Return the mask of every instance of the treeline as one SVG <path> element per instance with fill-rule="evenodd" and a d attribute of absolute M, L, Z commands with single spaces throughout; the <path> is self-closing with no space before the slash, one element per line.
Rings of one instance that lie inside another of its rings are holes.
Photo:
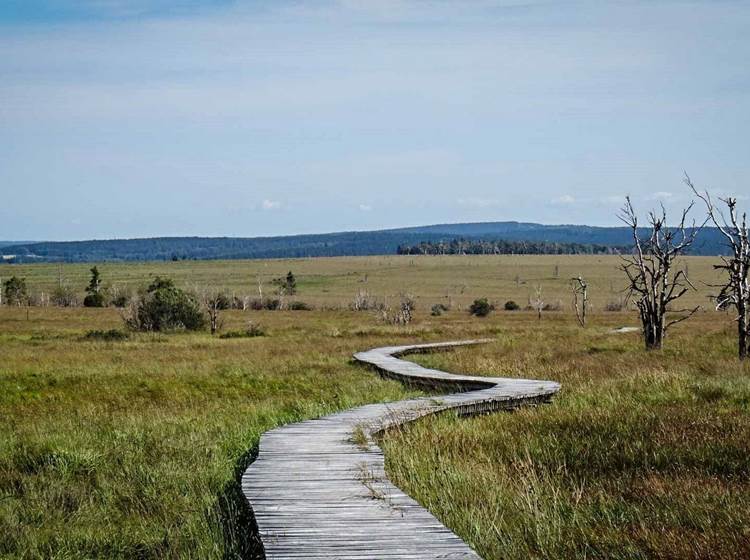
<path fill-rule="evenodd" d="M 0 250 L 9 262 L 23 263 L 36 262 L 102 262 L 230 259 L 295 258 L 393 254 L 400 243 L 416 242 L 426 236 L 413 234 L 400 234 L 385 232 L 348 232 L 344 233 L 257 238 L 229 238 L 185 237 L 97 240 L 64 242 L 45 242 L 10 246 Z"/>
<path fill-rule="evenodd" d="M 268 237 L 244 238 L 174 237 L 26 243 L 18 243 L 8 246 L 0 246 L 0 254 L 5 262 L 94 262 L 205 259 L 251 259 L 383 255 L 394 254 L 399 248 L 419 246 L 423 242 L 440 246 L 447 238 L 474 242 L 505 243 L 489 250 L 507 253 L 585 253 L 601 251 L 606 252 L 614 248 L 632 245 L 632 232 L 623 227 L 557 226 L 511 222 L 495 222 L 475 224 L 450 224 L 391 230 Z M 690 254 L 714 255 L 726 253 L 725 240 L 715 228 L 705 228 L 695 245 L 690 248 Z M 640 227 L 639 233 L 647 235 L 648 231 Z M 489 248 L 480 248 L 476 252 L 481 254 Z"/>
<path fill-rule="evenodd" d="M 540 241 L 486 240 L 474 239 L 452 239 L 447 241 L 423 241 L 414 245 L 400 245 L 397 249 L 397 254 L 402 255 L 481 255 L 504 254 L 536 255 L 540 254 L 599 255 L 620 254 L 629 252 L 629 247 L 618 247 L 599 244 L 567 243 Z"/>

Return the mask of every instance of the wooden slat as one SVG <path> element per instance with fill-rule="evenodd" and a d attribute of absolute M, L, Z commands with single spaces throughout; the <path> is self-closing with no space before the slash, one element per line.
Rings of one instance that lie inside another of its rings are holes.
<path fill-rule="evenodd" d="M 383 454 L 373 439 L 385 429 L 445 410 L 456 410 L 462 414 L 485 413 L 548 400 L 560 387 L 556 382 L 519 379 L 478 377 L 457 375 L 426 368 L 398 358 L 409 353 L 442 350 L 462 345 L 479 344 L 487 340 L 465 341 L 378 348 L 355 354 L 355 359 L 378 369 L 383 375 L 426 387 L 456 389 L 454 394 L 364 406 L 318 419 L 285 426 L 267 432 L 261 437 L 258 458 L 243 474 L 242 489 L 252 508 L 268 560 L 305 559 L 309 560 L 442 559 L 478 560 L 479 556 L 465 543 L 416 502 L 392 484 L 386 477 Z M 354 431 L 363 433 L 368 443 L 364 448 L 352 442 Z"/>

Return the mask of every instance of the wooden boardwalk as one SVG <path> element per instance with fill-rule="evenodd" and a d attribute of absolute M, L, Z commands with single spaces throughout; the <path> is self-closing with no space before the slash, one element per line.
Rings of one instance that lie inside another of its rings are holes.
<path fill-rule="evenodd" d="M 560 389 L 556 382 L 454 375 L 399 359 L 403 354 L 439 350 L 487 341 L 468 341 L 379 348 L 355 354 L 355 359 L 375 367 L 384 375 L 424 387 L 456 390 L 452 394 L 364 406 L 321 418 L 285 426 L 267 432 L 261 437 L 258 457 L 243 474 L 242 489 L 253 510 L 267 560 L 296 559 L 316 560 L 415 559 L 480 559 L 475 552 L 420 505 L 387 480 L 384 468 L 384 456 L 373 439 L 381 430 L 433 413 L 453 409 L 462 414 L 484 413 L 547 400 Z"/>

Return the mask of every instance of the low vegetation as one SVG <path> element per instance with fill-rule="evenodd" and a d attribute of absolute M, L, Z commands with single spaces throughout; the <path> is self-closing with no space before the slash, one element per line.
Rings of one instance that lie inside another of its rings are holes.
<path fill-rule="evenodd" d="M 389 477 L 477 549 L 484 559 L 521 558 L 621 558 L 694 558 L 733 559 L 750 557 L 750 515 L 747 505 L 750 495 L 750 369 L 735 358 L 731 320 L 717 322 L 712 314 L 694 317 L 693 322 L 676 327 L 668 346 L 657 355 L 644 352 L 638 333 L 609 335 L 603 326 L 611 322 L 612 315 L 591 317 L 588 329 L 577 328 L 574 320 L 551 319 L 540 324 L 529 314 L 513 314 L 514 321 L 499 329 L 495 343 L 475 348 L 409 358 L 434 368 L 480 375 L 532 377 L 559 380 L 564 388 L 551 405 L 461 420 L 450 414 L 421 421 L 388 433 L 383 442 Z"/>
<path fill-rule="evenodd" d="M 253 523 L 239 489 L 239 475 L 253 457 L 261 433 L 272 427 L 371 402 L 400 399 L 416 393 L 350 362 L 351 353 L 374 346 L 468 338 L 493 338 L 488 346 L 412 358 L 449 371 L 561 380 L 564 391 L 548 406 L 468 419 L 446 416 L 410 425 L 383 438 L 390 476 L 489 559 L 512 557 L 561 558 L 740 558 L 750 556 L 748 500 L 750 496 L 750 366 L 737 361 L 735 316 L 707 305 L 688 322 L 675 325 L 663 350 L 645 353 L 637 330 L 638 313 L 624 301 L 615 257 L 409 257 L 220 263 L 180 262 L 101 266 L 113 298 L 114 291 L 129 297 L 128 309 L 2 305 L 0 320 L 0 556 L 30 558 L 255 558 L 258 549 L 247 528 Z M 13 266 L 3 280 L 24 280 L 27 296 L 41 302 L 59 286 L 86 286 L 91 279 L 90 266 Z M 302 313 L 289 308 L 254 309 L 250 301 L 274 299 L 257 292 L 258 277 L 283 278 L 293 264 L 296 288 L 315 309 Z M 189 291 L 219 285 L 228 301 L 220 306 L 224 328 L 213 338 L 205 324 L 197 332 L 186 328 L 195 310 L 205 319 L 205 311 Z M 585 269 L 590 305 L 585 330 L 579 327 L 572 304 L 537 317 L 546 302 L 570 301 L 570 279 Z M 467 311 L 479 295 L 490 301 L 533 301 L 531 311 L 495 312 L 479 320 Z M 717 283 L 712 259 L 690 258 L 678 266 L 689 266 L 693 283 Z M 123 330 L 122 314 L 143 308 L 146 323 L 160 328 Z M 379 321 L 380 309 L 399 314 L 407 308 L 409 321 Z M 706 305 L 706 291 L 685 293 L 686 303 Z M 443 302 L 453 312 L 434 317 L 434 302 Z M 618 311 L 603 313 L 609 301 L 621 302 Z M 357 293 L 362 312 L 348 309 Z M 172 302 L 186 314 L 163 311 Z"/>
<path fill-rule="evenodd" d="M 125 322 L 129 328 L 139 331 L 164 331 L 183 330 L 194 331 L 203 329 L 206 325 L 206 319 L 196 298 L 189 293 L 175 286 L 174 282 L 169 278 L 156 277 L 136 301 L 132 302 L 129 313 L 124 316 Z"/>
<path fill-rule="evenodd" d="M 109 342 L 114 341 L 121 341 L 126 340 L 130 337 L 129 333 L 116 329 L 108 329 L 106 330 L 91 330 L 87 332 L 83 338 L 86 340 L 107 341 Z"/>
<path fill-rule="evenodd" d="M 239 488 L 239 476 L 254 455 L 261 433 L 273 427 L 372 402 L 403 399 L 415 394 L 397 382 L 383 380 L 373 373 L 349 362 L 352 352 L 395 338 L 405 340 L 424 333 L 383 326 L 364 332 L 358 315 L 311 312 L 303 315 L 284 312 L 265 312 L 263 317 L 274 336 L 231 339 L 212 338 L 207 331 L 172 334 L 136 332 L 115 344 L 77 342 L 91 329 L 105 333 L 122 325 L 117 309 L 33 308 L 27 321 L 25 308 L 8 307 L 0 313 L 0 557 L 17 558 L 199 559 L 257 558 L 257 547 L 250 530 L 252 520 Z M 227 331 L 242 330 L 247 318 L 241 311 L 226 311 Z M 341 330 L 338 337 L 330 335 L 334 327 Z"/>
<path fill-rule="evenodd" d="M 469 312 L 473 315 L 479 317 L 484 317 L 490 314 L 494 310 L 494 306 L 485 298 L 475 299 L 469 308 Z"/>

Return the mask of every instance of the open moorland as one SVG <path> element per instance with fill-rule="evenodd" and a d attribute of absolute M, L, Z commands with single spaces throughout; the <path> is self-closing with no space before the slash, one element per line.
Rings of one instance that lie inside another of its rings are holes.
<path fill-rule="evenodd" d="M 159 274 L 188 289 L 220 288 L 237 297 L 257 297 L 259 278 L 267 296 L 273 295 L 273 280 L 292 270 L 297 280 L 295 299 L 315 308 L 308 311 L 226 310 L 222 332 L 242 330 L 249 319 L 262 326 L 266 336 L 225 339 L 205 333 L 130 333 L 122 340 L 92 340 L 85 335 L 92 330 L 125 329 L 116 308 L 3 307 L 0 311 L 0 558 L 253 558 L 259 553 L 252 531 L 252 515 L 239 490 L 239 475 L 254 456 L 260 434 L 272 427 L 370 402 L 401 399 L 419 393 L 351 362 L 352 352 L 387 344 L 486 337 L 494 340 L 485 346 L 409 358 L 449 371 L 482 375 L 552 379 L 564 386 L 551 405 L 470 419 L 444 414 L 387 433 L 382 440 L 391 479 L 422 503 L 485 558 L 742 558 L 750 554 L 750 368 L 737 362 L 732 316 L 712 309 L 707 285 L 715 280 L 711 257 L 683 259 L 697 290 L 684 296 L 686 306 L 702 304 L 706 309 L 673 328 L 662 351 L 646 353 L 638 332 L 616 333 L 615 328 L 637 325 L 636 313 L 622 304 L 624 281 L 617 257 L 527 256 L 383 257 L 250 261 L 193 261 L 99 265 L 106 286 L 133 292 Z M 50 292 L 62 283 L 83 294 L 91 265 L 17 265 L 0 267 L 0 277 L 24 276 L 32 293 Z M 372 311 L 351 311 L 349 305 L 361 291 L 388 303 L 409 292 L 418 303 L 412 323 L 401 326 L 382 323 Z M 586 330 L 579 327 L 571 308 L 570 277 L 585 275 L 593 308 Z M 503 311 L 507 299 L 525 307 L 539 287 L 547 308 L 539 321 L 534 311 Z M 498 309 L 484 319 L 468 315 L 467 306 L 479 297 L 487 297 Z M 434 317 L 429 309 L 442 303 L 448 310 Z"/>

